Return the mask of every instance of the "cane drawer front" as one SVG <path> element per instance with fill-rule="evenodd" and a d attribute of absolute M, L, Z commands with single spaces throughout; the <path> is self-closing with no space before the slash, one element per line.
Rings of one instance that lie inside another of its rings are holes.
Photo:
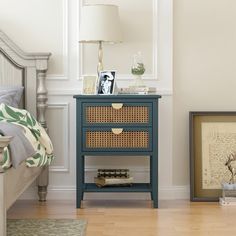
<path fill-rule="evenodd" d="M 90 125 L 96 126 L 119 125 L 127 125 L 148 126 L 152 126 L 152 103 L 123 103 L 115 101 L 116 102 L 104 103 L 83 103 L 83 125 L 88 126 L 92 126 Z"/>
<path fill-rule="evenodd" d="M 101 128 L 97 127 L 93 127 L 89 128 L 83 128 L 83 151 L 120 151 L 118 152 L 127 151 L 152 151 L 152 129 L 148 127 L 134 127 L 116 128 L 118 127 L 113 128 L 105 127 Z"/>

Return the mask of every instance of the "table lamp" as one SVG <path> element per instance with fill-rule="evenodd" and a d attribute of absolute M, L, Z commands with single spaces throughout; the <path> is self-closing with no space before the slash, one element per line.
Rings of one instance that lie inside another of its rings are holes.
<path fill-rule="evenodd" d="M 118 10 L 118 6 L 112 5 L 99 4 L 95 5 L 86 5 L 82 7 L 82 11 L 80 29 L 80 38 L 79 42 L 84 43 L 99 43 L 98 56 L 98 60 L 97 71 L 98 73 L 103 70 L 103 58 L 102 43 L 115 43 L 122 42 L 122 38 L 120 22 Z"/>

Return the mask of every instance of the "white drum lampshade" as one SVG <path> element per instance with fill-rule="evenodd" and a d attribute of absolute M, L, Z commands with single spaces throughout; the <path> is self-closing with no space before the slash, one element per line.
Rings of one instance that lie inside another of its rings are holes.
<path fill-rule="evenodd" d="M 120 21 L 118 9 L 118 6 L 112 5 L 105 5 L 99 4 L 97 5 L 86 5 L 82 7 L 81 21 L 80 28 L 80 42 L 85 43 L 99 43 L 99 52 L 98 57 L 99 61 L 98 66 L 98 72 L 103 69 L 102 60 L 102 42 L 113 43 L 117 43 L 122 42 L 122 37 Z"/>

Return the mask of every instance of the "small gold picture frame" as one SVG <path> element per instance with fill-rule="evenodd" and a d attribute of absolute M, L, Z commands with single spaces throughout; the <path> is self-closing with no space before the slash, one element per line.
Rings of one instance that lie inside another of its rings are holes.
<path fill-rule="evenodd" d="M 90 75 L 87 75 L 83 76 L 83 86 L 82 93 L 85 94 L 89 95 L 96 94 L 97 88 L 97 76 Z"/>

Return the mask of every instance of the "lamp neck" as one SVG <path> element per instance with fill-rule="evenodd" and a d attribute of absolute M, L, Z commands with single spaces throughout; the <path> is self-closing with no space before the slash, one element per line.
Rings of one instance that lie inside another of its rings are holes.
<path fill-rule="evenodd" d="M 99 41 L 98 55 L 98 59 L 97 72 L 99 76 L 99 72 L 103 70 L 103 54 L 102 45 L 102 41 Z"/>

